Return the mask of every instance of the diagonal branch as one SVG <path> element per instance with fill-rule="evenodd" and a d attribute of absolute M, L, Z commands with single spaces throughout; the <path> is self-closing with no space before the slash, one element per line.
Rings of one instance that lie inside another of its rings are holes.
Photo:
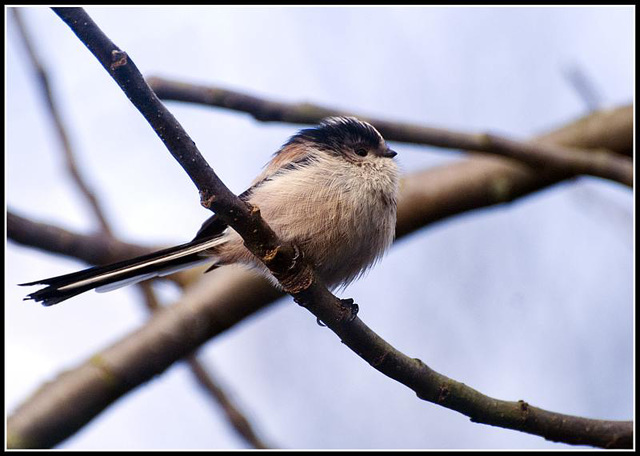
<path fill-rule="evenodd" d="M 240 436 L 254 448 L 259 449 L 270 449 L 263 440 L 259 438 L 250 422 L 220 385 L 214 378 L 209 370 L 204 368 L 193 355 L 188 355 L 186 360 L 202 388 L 214 397 L 238 435 Z"/>
<path fill-rule="evenodd" d="M 345 111 L 307 103 L 288 103 L 270 100 L 224 88 L 183 83 L 157 77 L 149 77 L 148 82 L 158 97 L 162 99 L 197 103 L 229 109 L 250 114 L 258 121 L 275 121 L 302 124 L 316 124 L 326 116 L 352 115 L 373 124 L 387 140 L 392 140 L 448 148 L 482 152 L 516 159 L 539 170 L 562 172 L 569 174 L 588 174 L 616 181 L 628 186 L 633 187 L 633 161 L 602 148 L 595 154 L 591 151 L 570 147 L 537 142 L 524 142 L 507 139 L 494 134 L 472 134 L 419 125 L 387 121 Z"/>

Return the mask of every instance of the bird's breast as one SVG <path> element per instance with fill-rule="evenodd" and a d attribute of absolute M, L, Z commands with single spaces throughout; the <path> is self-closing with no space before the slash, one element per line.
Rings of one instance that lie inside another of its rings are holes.
<path fill-rule="evenodd" d="M 397 169 L 391 160 L 384 160 L 393 165 L 386 168 L 359 166 L 338 166 L 330 167 L 310 166 L 280 175 L 259 186 L 251 197 L 251 203 L 257 205 L 266 221 L 282 239 L 298 244 L 326 283 L 333 285 L 353 280 L 379 258 L 392 242 L 395 230 L 397 182 Z"/>

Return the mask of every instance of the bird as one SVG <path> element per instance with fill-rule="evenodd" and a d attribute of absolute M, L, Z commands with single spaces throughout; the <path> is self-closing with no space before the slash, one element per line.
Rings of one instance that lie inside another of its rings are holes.
<path fill-rule="evenodd" d="M 319 278 L 331 289 L 344 287 L 362 275 L 383 256 L 394 240 L 399 182 L 399 169 L 395 159 L 397 153 L 390 148 L 380 133 L 369 123 L 350 116 L 326 117 L 316 126 L 300 130 L 281 146 L 246 191 L 238 196 L 241 200 L 259 208 L 263 218 L 281 240 L 296 245 L 310 262 Z M 135 258 L 19 285 L 23 286 L 46 285 L 41 289 L 27 295 L 23 300 L 33 300 L 50 307 L 89 290 L 105 292 L 155 277 L 168 275 L 179 270 L 209 263 L 208 271 L 223 265 L 237 263 L 256 269 L 278 285 L 266 266 L 245 247 L 239 234 L 215 213 L 204 222 L 193 239 L 189 242 Z"/>

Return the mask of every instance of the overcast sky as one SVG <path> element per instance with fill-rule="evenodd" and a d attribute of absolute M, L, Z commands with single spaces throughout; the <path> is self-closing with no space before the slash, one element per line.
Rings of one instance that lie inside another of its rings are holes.
<path fill-rule="evenodd" d="M 491 131 L 523 139 L 587 114 L 589 108 L 567 75 L 577 70 L 590 82 L 603 109 L 633 102 L 635 24 L 633 7 L 464 8 L 406 7 L 188 7 L 158 8 L 88 7 L 87 12 L 117 45 L 127 51 L 143 74 L 214 84 L 284 101 L 309 101 L 379 117 L 474 132 Z M 596 178 L 582 177 L 503 206 L 478 211 L 441 222 L 400 241 L 370 273 L 340 294 L 360 303 L 360 317 L 391 344 L 442 373 L 496 398 L 522 400 L 553 411 L 603 419 L 633 418 L 633 196 L 626 187 Z M 202 359 L 222 381 L 268 442 L 287 448 L 566 448 L 527 434 L 471 423 L 467 417 L 418 399 L 412 391 L 375 371 L 341 344 L 337 337 L 288 298 L 208 343 L 201 352 Z M 100 197 L 118 237 L 144 245 L 181 243 L 189 240 L 209 213 L 200 206 L 195 188 L 109 76 L 63 22 L 47 8 L 29 8 L 22 11 L 36 49 L 49 71 L 82 171 Z M 147 318 L 135 287 L 106 294 L 86 293 L 51 309 L 21 301 L 26 291 L 15 284 L 79 270 L 86 264 L 7 243 L 5 263 L 5 393 L 8 413 L 46 381 L 141 326 Z M 6 18 L 5 185 L 7 207 L 21 215 L 81 232 L 91 232 L 97 224 L 65 172 L 59 147 L 11 16 Z M 177 364 L 160 377 L 130 393 L 60 446 L 69 449 L 199 449 L 244 447 L 183 365 Z M 169 102 L 170 107 L 224 182 L 235 192 L 243 191 L 275 150 L 301 127 L 287 124 L 261 124 L 240 113 Z M 461 159 L 460 152 L 392 143 L 404 173 Z M 169 286 L 158 286 L 165 302 L 170 303 L 178 294 Z"/>

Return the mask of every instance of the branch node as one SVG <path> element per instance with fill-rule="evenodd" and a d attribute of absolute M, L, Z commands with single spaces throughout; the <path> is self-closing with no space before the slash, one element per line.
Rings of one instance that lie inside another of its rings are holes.
<path fill-rule="evenodd" d="M 109 366 L 103 357 L 100 353 L 94 355 L 89 359 L 88 364 L 98 369 L 102 378 L 108 386 L 113 387 L 117 387 L 119 383 L 117 376 Z"/>
<path fill-rule="evenodd" d="M 127 65 L 128 61 L 128 57 L 127 53 L 121 50 L 116 49 L 111 52 L 111 59 L 112 61 L 110 65 L 110 71 L 114 71 L 120 67 Z"/>
<path fill-rule="evenodd" d="M 445 402 L 449 396 L 451 392 L 451 391 L 450 387 L 448 383 L 444 383 L 439 386 L 438 391 L 438 396 L 437 400 L 440 404 L 441 403 Z"/>
<path fill-rule="evenodd" d="M 208 194 L 209 193 L 205 191 L 201 191 L 200 194 L 200 203 L 203 207 L 210 210 L 213 204 L 216 200 L 216 195 L 212 195 Z"/>
<path fill-rule="evenodd" d="M 500 203 L 505 202 L 510 200 L 511 191 L 512 185 L 510 181 L 511 180 L 504 176 L 497 176 L 496 178 L 491 180 L 489 184 L 489 191 L 492 200 L 496 203 Z"/>
<path fill-rule="evenodd" d="M 526 401 L 522 400 L 518 400 L 518 406 L 520 410 L 522 419 L 523 422 L 527 421 L 530 411 L 529 405 Z"/>

